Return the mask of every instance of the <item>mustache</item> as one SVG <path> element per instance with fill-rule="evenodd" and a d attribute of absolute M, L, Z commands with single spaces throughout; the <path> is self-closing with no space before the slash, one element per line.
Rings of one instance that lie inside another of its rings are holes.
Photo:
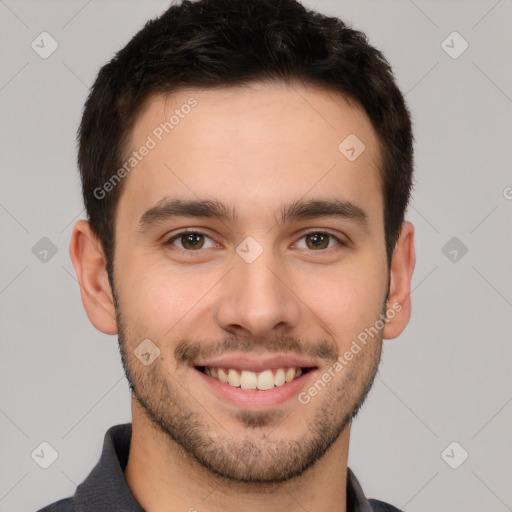
<path fill-rule="evenodd" d="M 279 335 L 273 338 L 269 341 L 256 341 L 249 337 L 229 337 L 220 342 L 213 342 L 183 341 L 176 348 L 173 354 L 178 365 L 189 363 L 199 358 L 205 359 L 226 353 L 235 352 L 276 352 L 310 357 L 316 359 L 324 360 L 329 363 L 337 360 L 338 355 L 335 343 L 324 339 L 314 342 L 305 343 L 299 337 Z"/>

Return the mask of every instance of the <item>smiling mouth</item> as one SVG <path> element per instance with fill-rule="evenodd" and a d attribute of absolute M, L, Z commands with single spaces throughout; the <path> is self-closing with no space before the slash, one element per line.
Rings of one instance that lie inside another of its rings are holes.
<path fill-rule="evenodd" d="M 212 378 L 236 388 L 247 390 L 257 390 L 264 391 L 282 386 L 299 378 L 310 371 L 316 369 L 313 367 L 286 367 L 267 369 L 260 372 L 256 372 L 231 368 L 225 368 L 210 366 L 195 366 L 197 370 Z"/>

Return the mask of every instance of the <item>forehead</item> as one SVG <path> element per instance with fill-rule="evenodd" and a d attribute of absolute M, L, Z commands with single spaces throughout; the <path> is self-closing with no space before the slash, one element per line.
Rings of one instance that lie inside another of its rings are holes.
<path fill-rule="evenodd" d="M 135 122 L 128 144 L 125 159 L 129 169 L 118 206 L 118 221 L 122 216 L 133 229 L 142 214 L 164 198 L 196 199 L 213 198 L 236 208 L 240 221 L 256 218 L 262 223 L 267 215 L 274 220 L 274 211 L 290 201 L 309 197 L 339 197 L 364 207 L 372 221 L 382 217 L 382 196 L 378 170 L 380 156 L 377 138 L 370 121 L 362 108 L 348 100 L 339 93 L 311 86 L 257 83 L 249 86 L 217 89 L 184 89 L 171 94 L 150 97 Z"/>

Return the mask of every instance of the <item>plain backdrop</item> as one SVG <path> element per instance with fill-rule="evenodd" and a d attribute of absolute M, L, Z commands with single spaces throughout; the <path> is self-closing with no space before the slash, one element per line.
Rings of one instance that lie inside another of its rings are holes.
<path fill-rule="evenodd" d="M 349 462 L 368 496 L 391 502 L 407 512 L 434 511 L 471 512 L 512 510 L 512 374 L 511 370 L 512 244 L 510 225 L 512 214 L 512 41 L 510 0 L 448 1 L 366 1 L 311 0 L 303 3 L 324 13 L 338 16 L 362 31 L 389 58 L 413 115 L 416 141 L 416 185 L 407 217 L 416 227 L 417 264 L 413 280 L 411 323 L 400 338 L 385 342 L 382 363 L 374 388 L 353 426 Z M 148 20 L 166 10 L 167 1 L 40 1 L 0 0 L 0 138 L 2 258 L 0 268 L 1 347 L 0 368 L 0 511 L 29 512 L 71 494 L 99 459 L 105 431 L 114 424 L 130 421 L 129 395 L 118 352 L 117 338 L 96 331 L 85 316 L 68 250 L 73 223 L 84 216 L 76 158 L 75 138 L 83 103 L 97 72 Z M 47 470 L 40 467 L 31 456 L 44 442 L 49 443 L 59 456 Z M 59 45 L 46 59 L 41 57 L 41 37 L 45 37 L 45 52 Z"/>

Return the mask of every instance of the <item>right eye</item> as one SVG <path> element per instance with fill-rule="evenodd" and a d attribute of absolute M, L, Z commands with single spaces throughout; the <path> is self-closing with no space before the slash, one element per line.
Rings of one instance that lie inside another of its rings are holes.
<path fill-rule="evenodd" d="M 207 235 L 199 231 L 192 230 L 184 230 L 175 234 L 169 239 L 166 241 L 164 245 L 175 245 L 174 241 L 179 243 L 178 248 L 184 251 L 191 252 L 196 252 L 201 249 L 214 247 L 218 245 Z M 211 244 L 209 247 L 205 247 L 205 238 L 211 240 Z"/>

